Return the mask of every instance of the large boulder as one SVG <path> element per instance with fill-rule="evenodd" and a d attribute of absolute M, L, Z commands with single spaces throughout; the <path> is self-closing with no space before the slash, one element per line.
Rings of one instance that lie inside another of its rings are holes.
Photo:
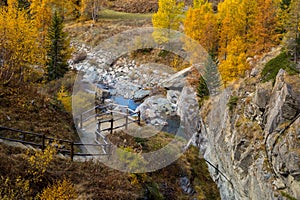
<path fill-rule="evenodd" d="M 193 69 L 193 67 L 189 67 L 174 74 L 165 80 L 161 83 L 160 82 L 160 86 L 164 87 L 171 90 L 182 90 L 182 89 L 186 84 L 186 77 L 190 74 Z"/>
<path fill-rule="evenodd" d="M 194 90 L 191 86 L 185 86 L 182 91 L 178 99 L 177 106 L 177 114 L 180 116 L 181 120 L 181 126 L 184 127 L 184 133 L 188 138 L 192 138 L 193 134 L 197 132 L 197 128 L 199 127 L 199 105 L 197 100 L 197 96 Z"/>

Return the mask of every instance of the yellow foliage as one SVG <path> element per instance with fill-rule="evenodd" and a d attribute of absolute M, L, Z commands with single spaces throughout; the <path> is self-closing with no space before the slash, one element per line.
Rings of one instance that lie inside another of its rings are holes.
<path fill-rule="evenodd" d="M 24 199 L 34 199 L 30 197 L 31 190 L 30 188 L 30 184 L 28 180 L 25 180 L 20 177 L 19 177 L 14 180 L 10 180 L 10 178 L 5 178 L 1 176 L 0 179 L 0 199 L 5 200 Z"/>
<path fill-rule="evenodd" d="M 227 50 L 228 52 L 227 59 L 221 62 L 219 66 L 219 71 L 222 77 L 222 80 L 225 86 L 226 87 L 228 83 L 229 83 L 244 75 L 245 71 L 250 68 L 246 61 L 245 47 L 246 47 L 243 41 L 240 37 L 238 37 L 235 39 L 228 45 Z"/>
<path fill-rule="evenodd" d="M 182 18 L 184 3 L 182 2 L 178 2 L 175 0 L 159 0 L 158 5 L 159 3 L 159 8 L 157 12 L 153 15 L 152 20 L 153 25 L 155 28 L 159 28 L 173 30 L 178 30 L 180 25 L 181 18 Z M 153 36 L 156 42 L 160 43 L 160 44 L 168 42 L 170 37 L 171 37 L 170 31 L 166 30 L 164 30 L 154 29 Z"/>
<path fill-rule="evenodd" d="M 228 44 L 238 36 L 243 37 L 245 32 L 245 20 L 244 15 L 241 8 L 242 5 L 240 0 L 224 0 L 226 1 L 222 2 L 218 5 L 218 23 L 220 24 L 219 31 L 220 36 L 219 43 L 219 57 L 221 60 L 225 60 L 227 56 L 227 48 Z"/>
<path fill-rule="evenodd" d="M 205 3 L 199 3 L 198 1 L 197 7 L 192 9 L 191 7 L 188 11 L 186 18 L 184 22 L 184 28 L 185 34 L 197 41 L 202 45 L 205 50 L 212 54 L 214 54 L 216 49 L 218 37 L 218 28 L 216 15 L 213 13 L 212 4 L 207 2 Z M 187 40 L 185 45 L 187 49 L 191 49 L 190 45 Z"/>
<path fill-rule="evenodd" d="M 0 84 L 6 84 L 11 83 L 15 84 L 34 81 L 41 77 L 43 70 L 41 67 L 44 65 L 43 60 L 41 55 L 42 51 L 39 47 L 37 41 L 38 35 L 38 31 L 33 22 L 30 20 L 26 10 L 20 10 L 17 6 L 17 0 L 10 0 L 7 7 L 0 7 L 0 55 L 1 60 L 0 77 Z"/>
<path fill-rule="evenodd" d="M 180 68 L 180 57 L 177 55 L 175 55 L 171 63 L 171 66 L 176 69 L 179 68 Z"/>
<path fill-rule="evenodd" d="M 251 56 L 264 53 L 270 51 L 272 47 L 273 47 L 278 44 L 278 25 L 278 20 L 276 14 L 276 10 L 277 10 L 273 0 L 260 0 L 258 1 L 257 2 L 257 13 L 255 17 L 254 23 L 250 30 L 251 42 L 250 47 L 248 51 Z"/>
<path fill-rule="evenodd" d="M 139 174 L 133 173 L 129 175 L 129 178 L 132 185 L 136 185 L 146 182 L 147 178 L 148 178 L 147 175 L 148 174 L 142 173 L 144 174 Z"/>
<path fill-rule="evenodd" d="M 40 182 L 42 177 L 43 177 L 49 165 L 57 151 L 55 147 L 49 145 L 44 151 L 36 150 L 34 155 L 31 155 L 28 159 L 29 167 L 28 174 L 32 176 L 34 182 Z"/>
<path fill-rule="evenodd" d="M 65 200 L 76 199 L 78 196 L 74 187 L 74 186 L 71 181 L 70 181 L 66 179 L 61 180 L 63 181 L 58 181 L 53 185 L 44 189 L 41 195 L 39 195 L 40 199 L 43 200 L 58 200 L 56 199 Z"/>
<path fill-rule="evenodd" d="M 72 96 L 69 95 L 67 91 L 66 91 L 64 86 L 62 85 L 58 93 L 57 94 L 57 99 L 63 103 L 61 104 L 63 104 L 66 111 L 71 112 L 72 110 Z"/>

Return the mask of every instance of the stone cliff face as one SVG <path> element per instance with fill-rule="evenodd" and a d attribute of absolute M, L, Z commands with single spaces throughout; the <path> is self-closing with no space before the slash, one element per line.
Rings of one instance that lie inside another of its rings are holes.
<path fill-rule="evenodd" d="M 281 70 L 277 76 L 274 86 L 270 83 L 260 83 L 257 77 L 253 77 L 247 78 L 231 88 L 226 89 L 219 95 L 214 97 L 201 108 L 200 126 L 196 142 L 199 146 L 201 152 L 205 159 L 216 165 L 220 172 L 214 168 L 210 168 L 210 172 L 219 187 L 222 199 L 235 199 L 239 200 L 248 199 L 254 200 L 269 199 L 284 199 L 288 196 L 300 199 L 300 86 L 300 78 L 298 74 L 292 77 L 287 75 L 285 71 Z"/>

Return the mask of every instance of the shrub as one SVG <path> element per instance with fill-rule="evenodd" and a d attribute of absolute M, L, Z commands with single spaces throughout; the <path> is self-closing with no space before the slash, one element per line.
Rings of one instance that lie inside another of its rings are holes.
<path fill-rule="evenodd" d="M 161 50 L 158 55 L 159 57 L 163 57 L 163 58 L 167 57 L 167 56 L 170 52 L 166 50 Z"/>
<path fill-rule="evenodd" d="M 73 184 L 69 180 L 65 179 L 61 180 L 63 181 L 58 181 L 54 184 L 52 186 L 48 187 L 45 189 L 43 191 L 39 196 L 41 200 L 54 200 L 58 199 L 63 200 L 76 199 L 78 196 L 76 192 Z"/>
<path fill-rule="evenodd" d="M 274 80 L 277 74 L 281 68 L 285 70 L 290 74 L 292 75 L 293 74 L 299 73 L 299 72 L 295 67 L 294 62 L 293 64 L 290 60 L 290 56 L 285 52 L 282 52 L 276 57 L 272 59 L 267 63 L 262 71 L 262 81 L 265 82 L 269 81 L 270 80 Z"/>
<path fill-rule="evenodd" d="M 27 172 L 32 178 L 33 181 L 37 183 L 37 182 L 41 182 L 47 169 L 48 168 L 50 163 L 53 159 L 54 156 L 57 152 L 56 148 L 53 146 L 47 146 L 47 147 L 44 151 L 36 150 L 35 151 L 34 155 L 29 156 L 28 160 L 29 166 L 29 168 Z"/>
<path fill-rule="evenodd" d="M 229 100 L 228 104 L 227 104 L 229 108 L 230 112 L 231 111 L 236 107 L 238 99 L 240 99 L 236 96 L 232 96 Z"/>
<path fill-rule="evenodd" d="M 203 77 L 201 76 L 200 76 L 198 85 L 197 90 L 197 95 L 200 99 L 199 101 L 199 105 L 201 106 L 203 102 L 207 97 L 208 99 L 209 93 L 209 91 L 206 83 Z"/>
<path fill-rule="evenodd" d="M 65 89 L 64 85 L 62 85 L 58 93 L 57 94 L 57 99 L 62 102 L 62 103 L 64 107 L 67 112 L 71 112 L 72 110 L 72 98 Z"/>
<path fill-rule="evenodd" d="M 30 197 L 31 195 L 30 184 L 28 180 L 25 180 L 20 177 L 19 177 L 13 181 L 8 178 L 0 177 L 0 199 L 4 200 L 21 199 L 34 199 Z"/>

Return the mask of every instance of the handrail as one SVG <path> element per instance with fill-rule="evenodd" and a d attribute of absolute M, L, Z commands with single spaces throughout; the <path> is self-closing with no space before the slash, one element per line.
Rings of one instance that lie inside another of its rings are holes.
<path fill-rule="evenodd" d="M 74 146 L 98 146 L 107 149 L 105 148 L 111 144 L 106 143 L 104 144 L 93 144 L 75 143 L 74 141 L 61 139 L 52 138 L 47 136 L 44 135 L 46 134 L 35 133 L 7 127 L 3 126 L 0 126 L 0 139 L 1 139 L 14 142 L 18 142 L 27 145 L 29 145 L 41 148 L 43 150 L 53 142 L 57 142 L 59 144 L 63 143 L 67 144 L 70 148 L 71 149 L 66 149 L 66 146 L 61 148 L 57 146 L 57 152 L 62 153 L 70 156 L 71 160 L 73 160 L 74 156 L 74 155 L 83 156 L 86 154 L 75 153 Z M 1 135 L 1 131 L 6 131 L 11 131 L 15 133 L 18 133 L 25 134 L 37 137 L 37 136 L 41 139 L 40 143 L 34 141 L 30 141 L 26 140 L 26 136 L 21 139 L 15 139 L 10 137 L 6 137 Z M 99 154 L 100 155 L 106 155 L 110 154 L 106 152 L 106 154 Z M 99 155 L 97 154 L 89 154 L 94 156 Z M 46 141 L 50 141 L 47 144 Z"/>
<path fill-rule="evenodd" d="M 20 132 L 21 133 L 33 135 L 38 136 L 42 136 L 43 134 L 36 133 L 32 132 L 24 131 L 17 129 L 7 127 L 1 126 L 0 127 L 0 131 L 4 129 L 4 130 L 8 130 L 16 132 Z"/>

